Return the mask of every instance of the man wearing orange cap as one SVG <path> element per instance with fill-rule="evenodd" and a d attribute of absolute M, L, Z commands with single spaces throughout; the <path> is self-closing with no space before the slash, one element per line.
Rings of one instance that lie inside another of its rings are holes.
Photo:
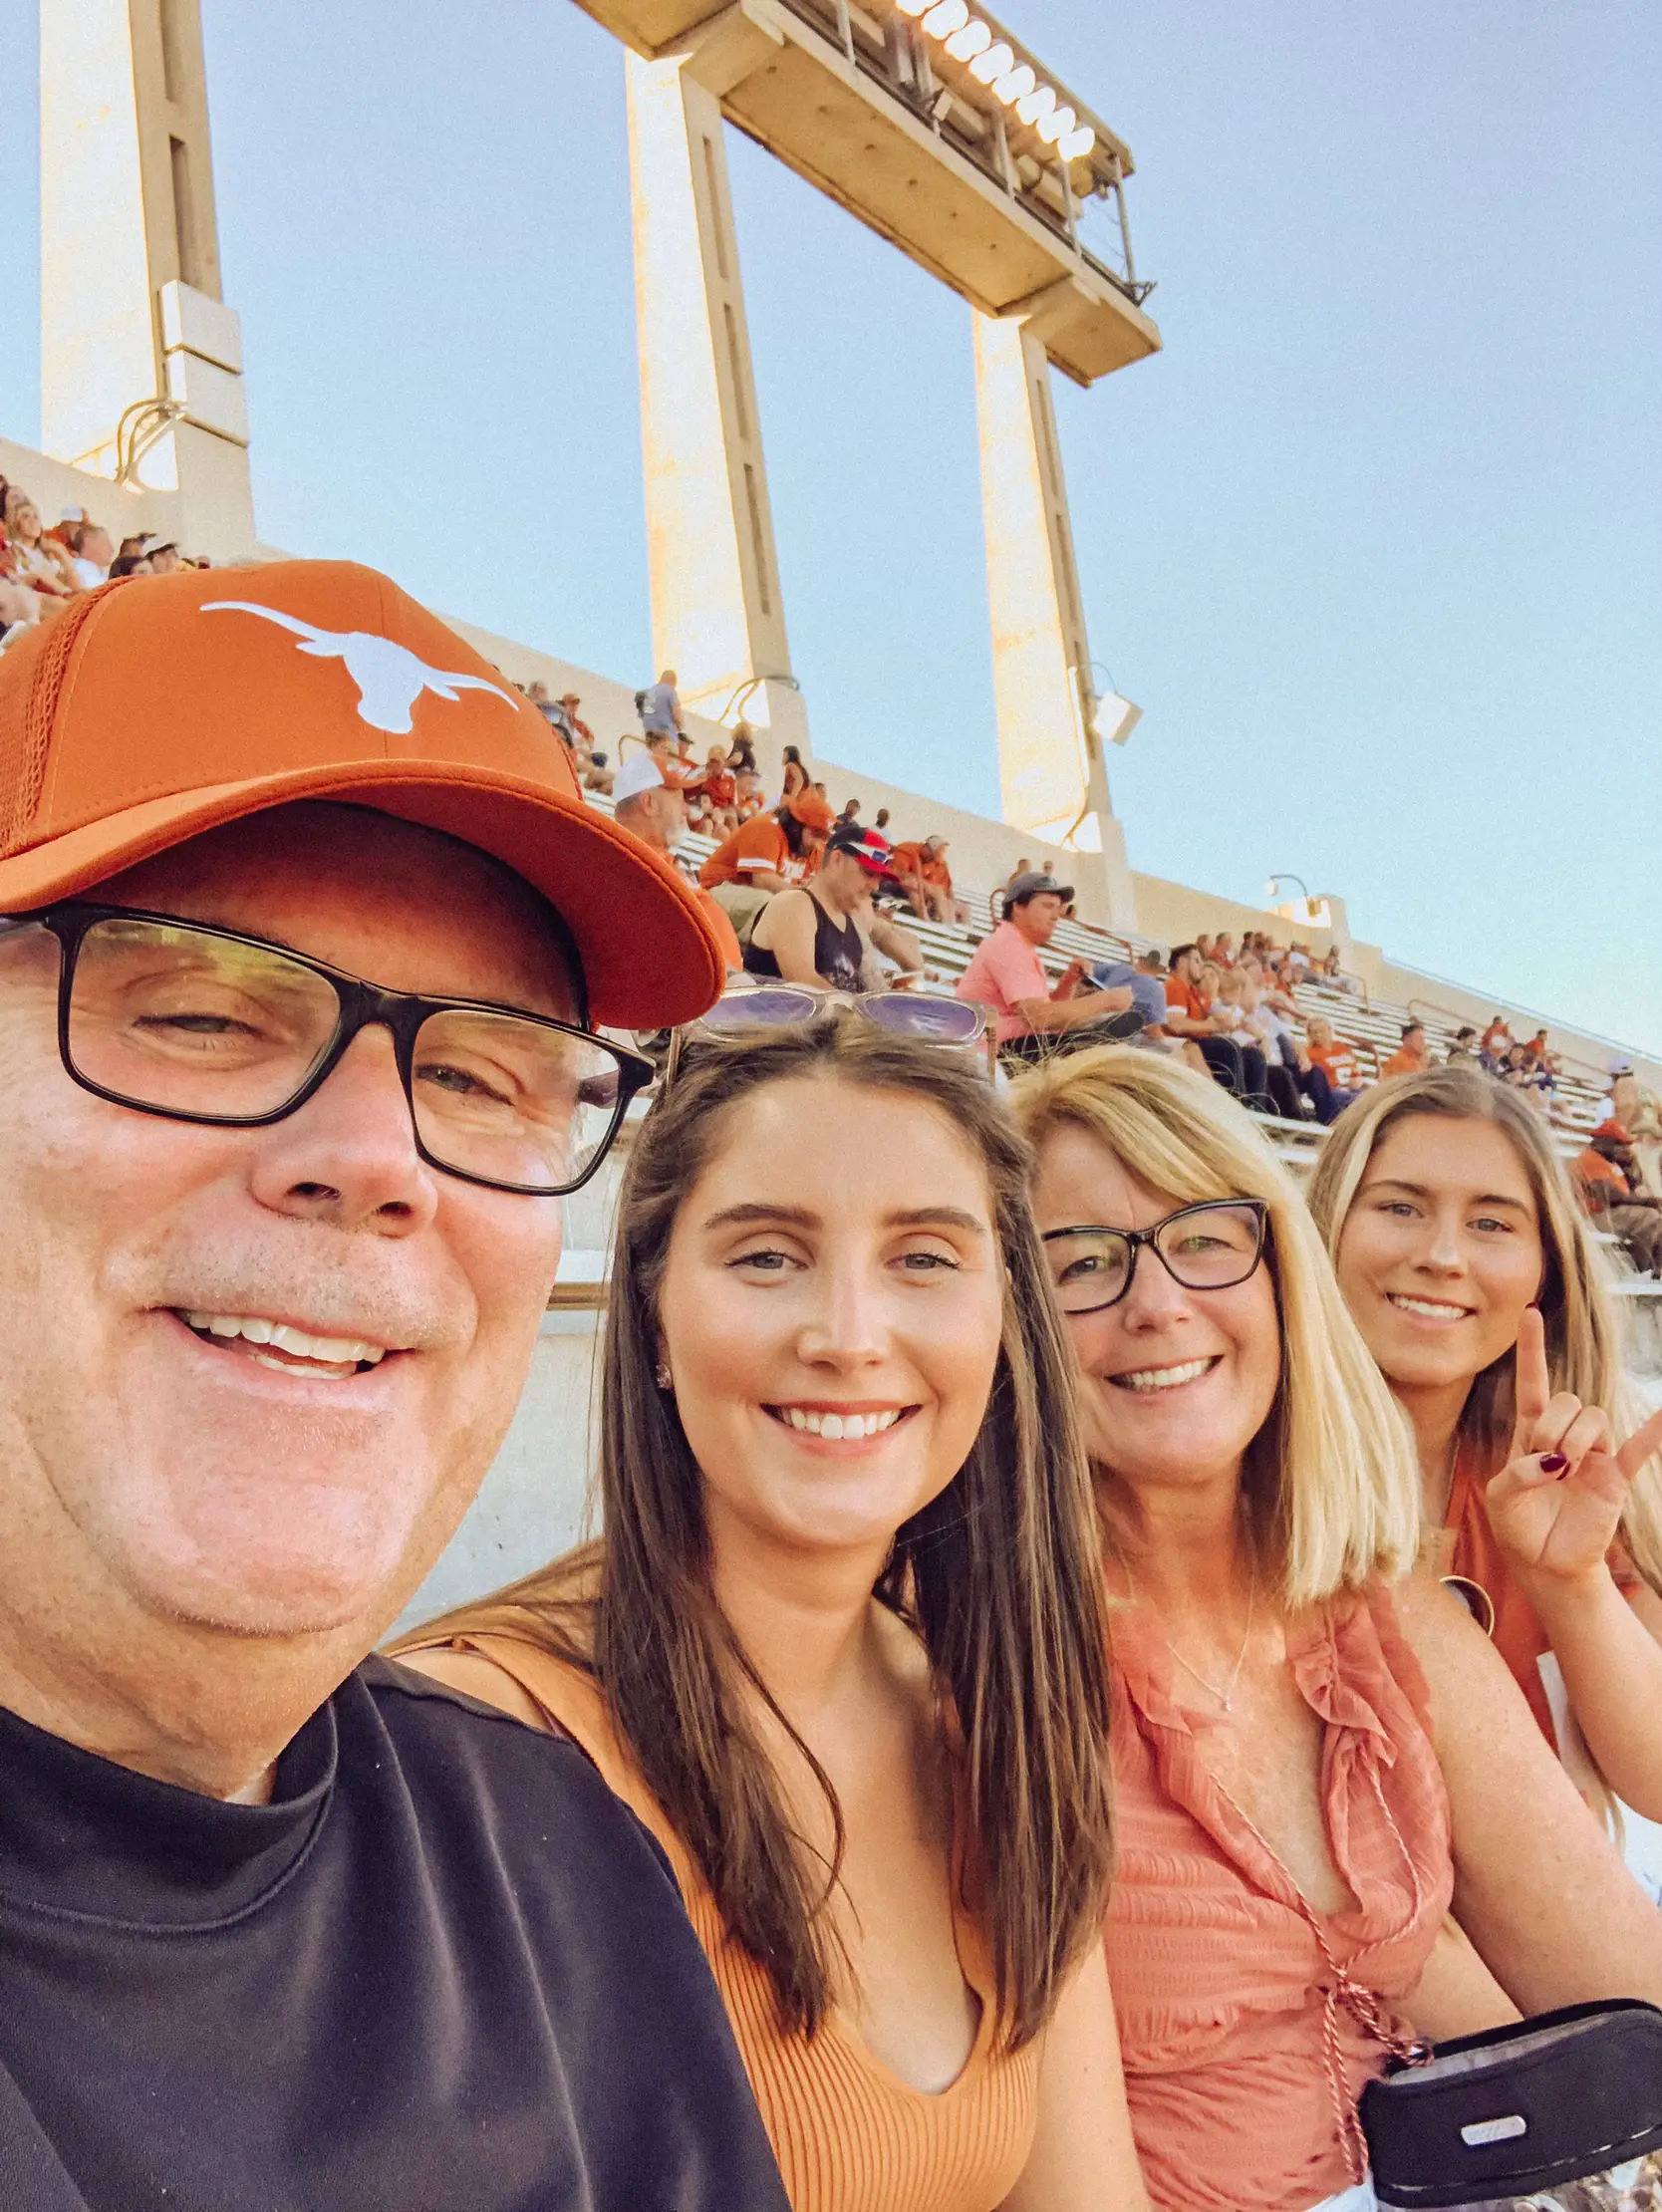
<path fill-rule="evenodd" d="M 303 2206 L 312 2212 L 515 2212 L 579 2206 L 783 2210 L 784 2199 L 717 1998 L 662 1857 L 577 1752 L 368 1656 L 444 1546 L 498 1447 L 521 1389 L 560 1251 L 560 1198 L 595 1169 L 646 1069 L 592 1025 L 662 1026 L 695 1016 L 719 989 L 722 962 L 687 887 L 580 798 L 566 753 L 536 711 L 442 624 L 367 569 L 302 563 L 117 582 L 86 595 L 0 661 L 0 2204 L 44 2212 Z"/>
<path fill-rule="evenodd" d="M 1588 1144 L 1577 1157 L 1571 1169 L 1587 1213 L 1620 1239 L 1641 1271 L 1662 1276 L 1662 1200 L 1639 1189 L 1632 1137 L 1623 1124 L 1608 1118 L 1593 1129 Z"/>

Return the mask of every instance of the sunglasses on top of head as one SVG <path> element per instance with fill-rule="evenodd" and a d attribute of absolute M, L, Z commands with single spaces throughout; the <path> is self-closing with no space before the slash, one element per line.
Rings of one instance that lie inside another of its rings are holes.
<path fill-rule="evenodd" d="M 988 1031 L 985 1008 L 944 993 L 899 989 L 858 992 L 765 979 L 731 979 L 713 1008 L 673 1034 L 664 1082 L 672 1082 L 685 1056 L 701 1041 L 726 1042 L 806 1024 L 836 1010 L 849 1010 L 891 1035 L 952 1048 L 971 1050 L 981 1045 Z"/>

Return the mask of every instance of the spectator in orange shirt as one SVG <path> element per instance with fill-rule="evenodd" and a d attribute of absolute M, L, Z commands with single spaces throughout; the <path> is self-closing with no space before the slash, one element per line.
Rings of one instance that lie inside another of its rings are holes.
<path fill-rule="evenodd" d="M 1572 1172 L 1586 1212 L 1621 1240 L 1641 1272 L 1662 1276 L 1662 1201 L 1639 1191 L 1631 1135 L 1622 1124 L 1608 1119 L 1595 1128 L 1588 1144 L 1573 1164 Z"/>
<path fill-rule="evenodd" d="M 1507 1019 L 1498 1013 L 1483 1033 L 1479 1048 L 1479 1056 L 1488 1073 L 1499 1074 L 1503 1072 L 1513 1042 Z"/>
<path fill-rule="evenodd" d="M 738 824 L 742 825 L 763 811 L 764 803 L 759 774 L 755 769 L 739 766 L 734 769 L 736 790 L 735 809 Z"/>
<path fill-rule="evenodd" d="M 1311 1060 L 1327 1077 L 1332 1096 L 1340 1113 L 1357 1097 L 1365 1086 L 1365 1080 L 1352 1048 L 1347 1042 L 1336 1038 L 1331 1023 L 1326 1017 L 1312 1016 L 1307 1024 L 1307 1051 Z"/>
<path fill-rule="evenodd" d="M 649 847 L 670 870 L 678 872 L 674 853 L 687 832 L 688 820 L 686 800 L 681 788 L 667 782 L 653 753 L 636 750 L 624 761 L 617 774 L 614 792 L 614 819 Z M 729 970 L 742 967 L 742 953 L 730 919 L 711 893 L 700 888 L 695 895 L 719 941 Z"/>
<path fill-rule="evenodd" d="M 1431 1064 L 1424 1025 L 1413 1020 L 1404 1027 L 1398 1050 L 1387 1059 L 1380 1072 L 1383 1078 L 1424 1072 Z"/>
<path fill-rule="evenodd" d="M 1201 1055 L 1214 1078 L 1259 1112 L 1273 1111 L 1264 1055 L 1255 1042 L 1242 1042 L 1227 1032 L 1237 1024 L 1233 1018 L 1214 1013 L 1212 1000 L 1203 990 L 1203 976 L 1209 965 L 1198 941 L 1174 948 L 1165 984 L 1168 1033 L 1190 1043 Z"/>
<path fill-rule="evenodd" d="M 915 911 L 926 919 L 963 924 L 968 921 L 968 906 L 956 896 L 946 857 L 948 841 L 936 833 L 922 841 L 899 844 L 892 849 L 891 866 Z"/>
<path fill-rule="evenodd" d="M 1073 891 L 1044 874 L 1031 873 L 1013 880 L 1004 891 L 1005 918 L 978 947 L 957 986 L 956 995 L 993 1010 L 1000 1057 L 1030 1063 L 1052 1053 L 1123 1040 L 1141 1033 L 1144 1023 L 1128 987 L 1080 990 L 1087 964 L 1074 959 L 1052 988 L 1038 952 L 1048 942 Z"/>
<path fill-rule="evenodd" d="M 834 824 L 835 814 L 827 801 L 810 787 L 771 812 L 757 815 L 729 835 L 699 869 L 699 886 L 713 893 L 735 927 L 742 945 L 767 899 L 790 884 L 805 881 Z"/>
<path fill-rule="evenodd" d="M 739 827 L 738 786 L 728 764 L 728 749 L 718 741 L 711 746 L 702 765 L 687 784 L 687 822 L 702 836 L 728 837 Z"/>
<path fill-rule="evenodd" d="M 701 808 L 706 834 L 721 837 L 729 834 L 740 825 L 736 805 L 737 785 L 728 763 L 726 748 L 718 742 L 710 747 L 700 782 Z"/>

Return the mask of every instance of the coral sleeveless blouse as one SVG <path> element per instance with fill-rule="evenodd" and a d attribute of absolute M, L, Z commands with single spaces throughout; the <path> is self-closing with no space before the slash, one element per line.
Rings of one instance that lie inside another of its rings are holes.
<path fill-rule="evenodd" d="M 455 1638 L 452 1646 L 490 1660 L 515 1680 L 560 1732 L 574 1740 L 655 1836 L 670 1859 L 692 1923 L 710 1963 L 794 2212 L 994 2212 L 1026 2164 L 1035 2129 L 1038 2045 L 1032 2042 L 1013 2057 L 999 2047 L 992 1975 L 980 1933 L 967 1911 L 956 1915 L 957 1940 L 964 1977 L 982 2002 L 973 2048 L 957 2079 L 942 2093 L 922 2092 L 896 2075 L 869 2050 L 848 2018 L 834 2008 L 813 2038 L 780 2029 L 770 1979 L 747 1951 L 728 1937 L 704 1877 L 620 1743 L 596 1684 L 581 1671 L 513 1636 L 480 1635 Z"/>
<path fill-rule="evenodd" d="M 1449 1805 L 1431 1738 L 1425 1682 L 1382 1588 L 1326 1608 L 1287 1648 L 1298 1690 L 1322 1724 L 1321 1795 L 1331 1855 L 1359 1904 L 1341 1915 L 1314 1916 L 1258 1833 L 1211 1775 L 1201 1748 L 1214 1723 L 1183 1708 L 1158 1626 L 1141 1611 L 1115 1614 L 1113 1763 L 1118 1797 L 1118 1867 L 1106 1928 L 1106 1947 L 1136 2144 L 1156 2212 L 1302 2212 L 1363 2178 L 1353 2102 L 1368 2079 L 1384 2071 L 1388 2034 L 1411 2035 L 1392 2007 L 1417 1985 L 1452 1896 Z"/>

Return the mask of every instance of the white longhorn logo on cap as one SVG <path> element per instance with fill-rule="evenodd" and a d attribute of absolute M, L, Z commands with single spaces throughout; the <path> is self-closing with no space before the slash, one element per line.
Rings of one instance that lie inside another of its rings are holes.
<path fill-rule="evenodd" d="M 514 707 L 516 700 L 498 686 L 469 674 L 430 668 L 405 647 L 377 633 L 335 633 L 263 604 L 243 602 L 205 602 L 200 611 L 240 611 L 250 613 L 289 630 L 302 640 L 299 650 L 312 657 L 341 659 L 359 693 L 357 712 L 369 725 L 391 733 L 408 733 L 413 729 L 412 708 L 424 691 L 453 701 L 461 689 L 490 692 Z"/>

